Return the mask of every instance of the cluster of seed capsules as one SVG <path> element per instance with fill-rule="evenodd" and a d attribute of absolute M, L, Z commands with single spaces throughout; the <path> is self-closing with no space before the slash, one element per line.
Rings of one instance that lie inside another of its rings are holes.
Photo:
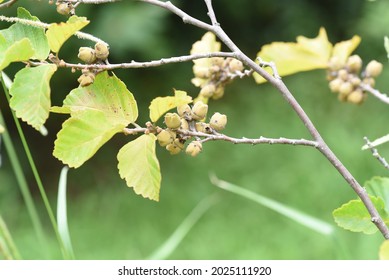
<path fill-rule="evenodd" d="M 200 137 L 188 135 L 185 131 L 198 132 L 209 134 L 214 134 L 224 129 L 227 123 L 227 116 L 218 112 L 213 114 L 208 123 L 204 122 L 208 111 L 208 105 L 203 103 L 202 101 L 197 101 L 192 107 L 187 104 L 177 107 L 177 113 L 166 113 L 164 117 L 164 122 L 166 126 L 164 129 L 160 128 L 157 129 L 157 138 L 160 145 L 168 150 L 172 155 L 177 154 L 184 150 L 188 155 L 197 156 L 202 150 L 202 143 Z M 194 138 L 196 139 L 189 143 L 185 150 L 185 143 L 189 140 Z"/>
<path fill-rule="evenodd" d="M 94 48 L 86 47 L 82 47 L 79 49 L 78 58 L 87 64 L 101 64 L 105 62 L 108 57 L 109 53 L 109 48 L 107 44 L 100 42 L 95 44 Z M 82 75 L 78 79 L 78 81 L 82 87 L 88 86 L 94 82 L 96 74 L 102 70 L 94 69 L 82 69 Z"/>
<path fill-rule="evenodd" d="M 237 73 L 243 71 L 244 67 L 241 61 L 234 58 L 213 57 L 208 59 L 209 63 L 206 64 L 202 63 L 195 64 L 193 67 L 193 72 L 195 77 L 191 82 L 196 86 L 201 87 L 199 95 L 201 98 L 210 99 L 208 98 L 216 99 L 220 99 L 224 95 L 225 85 L 229 83 Z"/>
<path fill-rule="evenodd" d="M 375 83 L 375 79 L 382 71 L 383 65 L 375 60 L 370 61 L 366 66 L 365 69 L 362 69 L 362 59 L 357 55 L 353 55 L 347 58 L 346 63 L 342 63 L 338 57 L 333 57 L 329 60 L 327 78 L 329 81 L 329 86 L 331 91 L 338 94 L 338 98 L 340 101 L 344 101 L 356 104 L 360 104 L 365 100 L 367 95 L 361 86 L 366 85 L 374 87 Z"/>
<path fill-rule="evenodd" d="M 56 4 L 56 9 L 59 14 L 66 15 L 74 15 L 75 13 L 75 8 L 72 3 L 64 1 L 57 1 Z M 48 2 L 51 4 L 52 2 L 53 1 Z"/>

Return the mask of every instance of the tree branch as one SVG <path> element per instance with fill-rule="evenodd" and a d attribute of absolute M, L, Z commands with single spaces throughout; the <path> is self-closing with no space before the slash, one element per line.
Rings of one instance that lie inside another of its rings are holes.
<path fill-rule="evenodd" d="M 0 4 L 0 9 L 5 8 L 11 7 L 12 5 L 18 1 L 19 0 L 10 0 L 4 3 Z"/>
<path fill-rule="evenodd" d="M 374 157 L 385 167 L 383 168 L 389 169 L 389 165 L 387 161 L 386 161 L 384 157 L 383 157 L 379 154 L 377 149 L 372 146 L 372 144 L 368 138 L 366 137 L 364 137 L 364 139 L 368 148 L 369 148 L 373 156 Z"/>
<path fill-rule="evenodd" d="M 179 56 L 178 57 L 164 58 L 147 62 L 140 62 L 132 61 L 128 63 L 112 64 L 78 64 L 68 63 L 61 60 L 54 63 L 59 67 L 71 68 L 78 69 L 88 69 L 111 70 L 118 69 L 141 68 L 145 68 L 156 67 L 168 64 L 175 63 L 179 63 L 196 60 L 197 59 L 215 57 L 236 57 L 236 54 L 232 52 L 212 52 L 214 53 L 199 54 Z M 29 64 L 35 66 L 46 64 L 46 62 L 42 62 L 30 61 Z M 248 75 L 247 73 L 237 73 L 237 76 L 241 76 Z"/>
<path fill-rule="evenodd" d="M 0 16 L 0 21 L 3 21 L 13 23 L 19 23 L 39 28 L 45 29 L 49 28 L 50 24 L 45 23 L 38 21 L 31 20 L 14 17 L 8 17 L 1 15 Z M 78 31 L 74 33 L 75 36 L 81 39 L 89 40 L 95 42 L 100 42 L 108 45 L 109 44 L 100 39 L 90 34 Z"/>
<path fill-rule="evenodd" d="M 375 89 L 370 86 L 365 84 L 361 84 L 360 87 L 363 90 L 371 94 L 378 99 L 383 102 L 387 104 L 389 104 L 389 96 L 386 95 L 388 94 L 382 93 L 376 89 Z"/>
<path fill-rule="evenodd" d="M 209 15 L 213 23 L 211 26 L 191 17 L 176 7 L 170 2 L 163 2 L 155 0 L 141 0 L 139 1 L 156 5 L 169 10 L 182 18 L 185 23 L 188 23 L 212 32 L 233 52 L 237 54 L 237 58 L 271 83 L 282 95 L 290 105 L 304 124 L 313 138 L 318 144 L 317 148 L 339 172 L 360 198 L 371 216 L 372 221 L 381 232 L 385 239 L 389 239 L 389 229 L 383 221 L 374 205 L 370 199 L 365 189 L 360 185 L 349 171 L 337 157 L 325 142 L 311 120 L 298 102 L 280 78 L 272 76 L 242 52 L 229 37 L 220 26 L 217 22 L 213 14 L 212 4 L 211 0 L 204 0 L 207 5 Z"/>

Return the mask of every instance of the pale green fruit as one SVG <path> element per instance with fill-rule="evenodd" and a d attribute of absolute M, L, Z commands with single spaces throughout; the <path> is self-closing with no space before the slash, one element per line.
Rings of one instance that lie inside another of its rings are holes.
<path fill-rule="evenodd" d="M 181 122 L 180 129 L 183 130 L 189 130 L 189 124 L 187 120 L 183 118 L 181 118 Z"/>
<path fill-rule="evenodd" d="M 343 95 L 347 95 L 352 92 L 353 88 L 353 84 L 352 86 L 351 82 L 344 82 L 340 85 L 339 89 L 339 93 Z"/>
<path fill-rule="evenodd" d="M 347 60 L 346 64 L 350 72 L 357 73 L 361 70 L 362 66 L 362 60 L 359 55 L 351 55 Z"/>
<path fill-rule="evenodd" d="M 375 61 L 377 60 L 371 60 L 366 67 L 365 72 L 366 76 L 371 77 L 376 77 L 381 74 L 383 67 L 383 65 L 379 62 Z"/>
<path fill-rule="evenodd" d="M 212 99 L 216 100 L 222 98 L 224 95 L 224 87 L 223 85 L 219 85 L 216 90 L 214 94 L 212 95 Z"/>
<path fill-rule="evenodd" d="M 240 61 L 236 59 L 232 59 L 229 64 L 230 65 L 228 65 L 231 72 L 233 73 L 237 71 L 242 71 L 244 68 L 243 63 Z"/>
<path fill-rule="evenodd" d="M 173 143 L 170 144 L 169 143 L 166 147 L 166 151 L 167 150 L 169 151 L 171 155 L 175 155 L 181 152 L 182 150 L 182 149 L 178 147 L 178 146 Z"/>
<path fill-rule="evenodd" d="M 339 92 L 340 87 L 343 83 L 343 81 L 341 79 L 337 78 L 329 82 L 329 87 L 331 91 L 335 93 Z"/>
<path fill-rule="evenodd" d="M 196 131 L 204 133 L 211 133 L 212 131 L 212 130 L 209 124 L 202 122 L 197 122 L 195 125 L 195 127 Z"/>
<path fill-rule="evenodd" d="M 192 108 L 192 118 L 195 120 L 201 120 L 205 118 L 207 114 L 208 110 L 208 105 L 203 103 L 202 101 L 197 101 Z"/>
<path fill-rule="evenodd" d="M 175 132 L 168 129 L 167 130 L 163 130 L 157 135 L 157 139 L 160 145 L 163 147 L 167 146 L 169 144 L 173 143 L 174 139 L 176 138 L 176 134 Z"/>
<path fill-rule="evenodd" d="M 186 154 L 190 155 L 194 157 L 198 155 L 202 150 L 202 143 L 198 141 L 193 141 L 187 146 L 186 150 Z"/>
<path fill-rule="evenodd" d="M 68 3 L 58 3 L 56 9 L 59 14 L 65 15 L 69 15 L 71 11 L 71 8 Z"/>
<path fill-rule="evenodd" d="M 217 112 L 211 117 L 210 122 L 210 126 L 214 129 L 219 131 L 224 129 L 227 123 L 227 116 L 223 114 Z"/>
<path fill-rule="evenodd" d="M 179 116 L 185 118 L 191 117 L 192 111 L 189 105 L 187 104 L 183 105 L 181 105 L 177 107 L 177 111 Z"/>
<path fill-rule="evenodd" d="M 95 74 L 92 72 L 84 72 L 78 79 L 78 81 L 82 87 L 88 86 L 89 85 L 93 83 L 95 79 Z"/>
<path fill-rule="evenodd" d="M 177 129 L 179 128 L 181 124 L 181 120 L 179 115 L 176 113 L 166 113 L 164 119 L 164 121 L 167 127 L 173 129 Z"/>
<path fill-rule="evenodd" d="M 81 47 L 79 48 L 78 57 L 79 59 L 88 64 L 91 64 L 95 62 L 96 61 L 96 57 L 95 50 L 89 47 Z"/>
<path fill-rule="evenodd" d="M 206 98 L 210 98 L 214 94 L 216 90 L 216 86 L 215 85 L 211 83 L 206 85 L 201 89 L 200 94 L 201 95 Z"/>
<path fill-rule="evenodd" d="M 347 97 L 347 101 L 354 104 L 361 104 L 364 100 L 364 95 L 362 91 L 363 90 L 358 89 L 350 93 Z"/>
<path fill-rule="evenodd" d="M 95 49 L 96 57 L 101 60 L 106 60 L 108 58 L 109 54 L 109 48 L 107 44 L 100 42 L 99 42 L 95 44 Z"/>

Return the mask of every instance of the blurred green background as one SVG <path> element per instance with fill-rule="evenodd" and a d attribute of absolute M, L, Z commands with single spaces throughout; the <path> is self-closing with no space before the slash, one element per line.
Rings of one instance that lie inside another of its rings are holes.
<path fill-rule="evenodd" d="M 337 207 L 356 196 L 338 173 L 314 148 L 260 145 L 255 146 L 208 142 L 200 156 L 192 158 L 185 155 L 171 156 L 163 149 L 157 148 L 163 177 L 160 202 L 156 203 L 139 197 L 118 177 L 116 155 L 118 151 L 130 138 L 118 134 L 81 168 L 70 170 L 68 178 L 68 221 L 75 254 L 78 259 L 145 259 L 166 240 L 197 204 L 209 195 L 216 194 L 218 200 L 195 225 L 169 258 L 176 259 L 376 259 L 383 238 L 378 234 L 370 236 L 337 230 L 337 242 L 310 230 L 268 209 L 217 188 L 210 183 L 209 174 L 214 173 L 220 178 L 286 204 L 334 225 L 331 213 Z M 387 65 L 387 59 L 383 44 L 383 36 L 388 35 L 389 17 L 389 1 L 366 1 L 252 0 L 230 1 L 214 0 L 215 10 L 222 27 L 246 54 L 254 58 L 262 45 L 274 41 L 294 41 L 296 36 L 316 37 L 320 27 L 325 26 L 331 42 L 346 40 L 357 34 L 363 38 L 356 52 L 367 62 L 373 58 Z M 366 151 L 362 152 L 363 135 L 374 139 L 388 133 L 389 107 L 371 97 L 361 106 L 340 103 L 329 90 L 324 70 L 297 74 L 283 79 L 313 121 L 332 149 L 361 183 L 376 175 L 387 176 L 387 171 Z M 124 1 L 113 4 L 93 5 L 80 5 L 76 15 L 88 17 L 92 22 L 84 29 L 111 44 L 110 62 L 147 61 L 160 58 L 188 54 L 192 44 L 204 34 L 203 30 L 182 23 L 181 19 L 158 8 L 134 1 Z M 229 85 L 225 97 L 219 101 L 210 101 L 210 112 L 218 111 L 228 115 L 229 121 L 225 133 L 237 137 L 275 137 L 310 138 L 304 127 L 276 90 L 267 84 L 258 86 L 248 77 Z M 14 126 L 4 95 L 0 94 L 0 106 L 16 146 L 47 233 L 47 249 L 38 243 L 6 153 L 3 146 L 1 152 L 3 164 L 0 169 L 0 211 L 24 259 L 61 258 L 60 251 Z M 114 71 L 135 95 L 140 111 L 139 124 L 148 121 L 148 106 L 153 97 L 171 95 L 173 88 L 185 90 L 196 96 L 199 90 L 190 83 L 192 62 L 148 69 Z M 27 125 L 23 126 L 51 204 L 55 209 L 58 179 L 62 165 L 52 156 L 53 142 L 65 116 L 52 115 L 46 124 L 50 135 L 43 137 Z M 67 18 L 57 14 L 54 5 L 48 5 L 46 1 L 19 1 L 10 9 L 0 10 L 3 15 L 15 16 L 17 6 L 24 6 L 44 22 L 63 21 Z M 51 82 L 53 104 L 59 105 L 68 92 L 77 86 L 78 73 L 72 74 L 68 69 L 60 69 Z M 172 1 L 193 16 L 208 21 L 204 1 Z M 73 38 L 64 45 L 61 55 L 65 60 L 77 62 L 76 55 L 79 46 L 92 46 L 90 42 Z M 385 92 L 389 88 L 388 70 L 384 68 L 384 72 L 377 80 L 377 88 Z M 389 144 L 379 149 L 383 155 L 389 155 Z M 21 65 L 6 70 L 11 77 Z M 1 22 L 2 29 L 9 26 Z"/>

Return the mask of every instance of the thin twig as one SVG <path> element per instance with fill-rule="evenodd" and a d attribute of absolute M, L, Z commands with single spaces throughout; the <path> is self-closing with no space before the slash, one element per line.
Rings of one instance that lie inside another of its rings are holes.
<path fill-rule="evenodd" d="M 371 94 L 378 99 L 383 102 L 387 104 L 389 104 L 389 96 L 386 95 L 388 94 L 382 93 L 376 89 L 375 89 L 370 86 L 366 84 L 361 84 L 360 87 L 363 90 Z"/>
<path fill-rule="evenodd" d="M 48 29 L 50 25 L 50 24 L 45 23 L 38 21 L 31 20 L 14 17 L 8 17 L 1 15 L 0 16 L 0 21 L 3 21 L 13 23 L 20 23 L 22 24 L 40 28 L 44 29 Z M 81 39 L 89 40 L 95 42 L 100 42 L 108 45 L 107 43 L 100 39 L 90 34 L 78 31 L 74 33 L 74 35 Z"/>
<path fill-rule="evenodd" d="M 100 4 L 109 3 L 118 2 L 122 0 L 64 0 L 62 1 L 63 0 L 57 2 L 71 3 L 84 4 Z"/>
<path fill-rule="evenodd" d="M 366 137 L 362 138 L 365 140 L 366 144 L 369 148 L 373 156 L 374 157 L 385 167 L 383 168 L 389 169 L 389 165 L 387 161 L 386 161 L 384 157 L 383 157 L 379 154 L 377 149 L 372 146 L 370 140 Z"/>
<path fill-rule="evenodd" d="M 197 59 L 216 57 L 237 57 L 233 52 L 212 52 L 214 53 L 199 54 L 179 56 L 177 57 L 164 58 L 147 62 L 140 62 L 132 61 L 128 63 L 112 64 L 77 64 L 64 62 L 63 60 L 58 61 L 57 66 L 60 67 L 79 69 L 90 69 L 109 70 L 120 69 L 139 68 L 143 68 L 156 67 L 168 64 L 175 63 L 179 63 L 196 60 Z M 46 62 L 40 62 L 32 61 L 28 64 L 35 66 L 46 64 Z"/>
<path fill-rule="evenodd" d="M 6 8 L 10 7 L 18 1 L 19 0 L 10 0 L 4 3 L 0 4 L 0 9 L 5 8 Z"/>

